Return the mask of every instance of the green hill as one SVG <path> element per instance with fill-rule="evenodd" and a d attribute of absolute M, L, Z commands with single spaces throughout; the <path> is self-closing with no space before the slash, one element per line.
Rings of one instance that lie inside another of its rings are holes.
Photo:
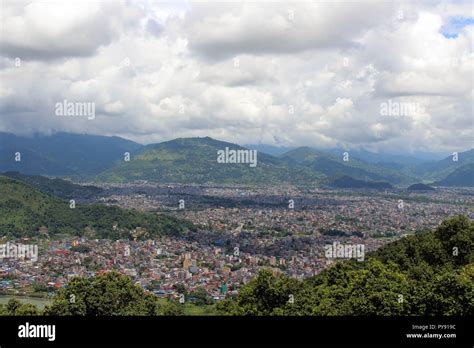
<path fill-rule="evenodd" d="M 387 181 L 396 184 L 409 181 L 411 179 L 394 170 L 377 166 L 372 164 L 366 163 L 360 160 L 351 158 L 347 161 L 343 161 L 342 152 L 340 157 L 335 155 L 320 151 L 307 147 L 301 147 L 290 151 L 280 156 L 280 157 L 294 162 L 312 169 L 313 170 L 323 174 L 328 177 L 334 177 L 347 175 L 357 179 L 381 181 Z"/>
<path fill-rule="evenodd" d="M 421 183 L 415 183 L 417 184 L 410 185 L 407 189 L 407 190 L 412 191 L 434 191 L 436 190 L 432 187 L 428 185 Z"/>
<path fill-rule="evenodd" d="M 420 177 L 426 180 L 436 181 L 442 180 L 452 173 L 457 169 L 465 165 L 474 163 L 474 149 L 472 149 L 467 151 L 458 153 L 457 161 L 454 161 L 454 156 L 449 156 L 444 159 L 440 161 L 426 163 L 416 166 L 414 173 Z"/>
<path fill-rule="evenodd" d="M 474 163 L 470 163 L 459 167 L 456 169 L 444 179 L 434 183 L 435 186 L 446 186 L 469 187 L 474 187 Z"/>
<path fill-rule="evenodd" d="M 238 150 L 246 149 L 236 144 L 219 141 L 205 136 L 205 138 L 194 138 L 176 139 L 171 141 L 145 146 L 128 162 L 122 161 L 100 174 L 97 179 L 101 181 L 116 181 L 123 182 L 137 180 L 145 180 L 175 183 L 205 183 L 267 185 L 287 183 L 292 184 L 309 184 L 320 181 L 325 178 L 346 175 L 359 179 L 397 183 L 409 181 L 409 178 L 393 170 L 366 163 L 355 159 L 345 162 L 334 155 L 309 148 L 298 148 L 277 157 L 258 152 L 258 164 L 254 169 L 247 164 L 223 164 L 217 162 L 217 151 L 227 148 Z"/>
<path fill-rule="evenodd" d="M 21 181 L 36 188 L 41 191 L 48 194 L 65 199 L 69 199 L 90 198 L 99 195 L 103 190 L 95 186 L 87 185 L 81 185 L 75 184 L 70 181 L 58 178 L 49 178 L 38 175 L 25 175 L 18 172 L 8 172 L 1 174 L 16 180 Z"/>
<path fill-rule="evenodd" d="M 90 238 L 111 238 L 115 239 L 146 238 L 161 234 L 180 235 L 193 228 L 191 224 L 166 215 L 157 215 L 101 205 L 93 205 L 70 207 L 70 203 L 42 192 L 22 182 L 0 175 L 0 230 L 3 235 L 18 237 L 29 236 L 53 236 L 57 234 L 66 234 L 80 236 L 84 235 Z"/>
<path fill-rule="evenodd" d="M 245 148 L 235 144 L 219 141 L 205 136 L 205 138 L 184 138 L 146 146 L 128 162 L 124 161 L 116 162 L 116 165 L 100 174 L 97 179 L 103 181 L 114 181 L 123 182 L 137 180 L 146 180 L 171 183 L 189 183 L 252 184 L 267 185 L 283 183 L 304 184 L 316 181 L 322 177 L 319 173 L 300 165 L 290 165 L 287 161 L 257 151 L 257 165 L 253 168 L 247 163 L 217 163 L 218 150 L 223 150 L 227 147 L 231 150 L 246 150 Z"/>
<path fill-rule="evenodd" d="M 349 176 L 345 175 L 330 181 L 327 185 L 331 187 L 340 188 L 354 188 L 359 189 L 357 188 L 370 189 L 390 189 L 394 187 L 386 182 L 367 181 L 355 179 Z"/>

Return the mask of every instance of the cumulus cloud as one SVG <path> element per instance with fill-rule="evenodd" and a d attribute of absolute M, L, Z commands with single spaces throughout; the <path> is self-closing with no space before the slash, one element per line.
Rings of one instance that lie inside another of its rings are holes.
<path fill-rule="evenodd" d="M 138 7 L 124 5 L 120 3 L 98 2 L 34 2 L 30 3 L 7 1 L 2 1 L 2 9 L 0 17 L 2 24 L 2 29 L 0 41 L 0 47 L 3 55 L 10 57 L 20 57 L 24 59 L 39 60 L 46 60 L 64 57 L 88 56 L 93 54 L 100 46 L 109 44 L 113 40 L 118 37 L 129 27 L 134 25 L 144 15 Z"/>
<path fill-rule="evenodd" d="M 0 130 L 18 133 L 65 131 L 123 136 L 144 143 L 190 136 L 208 136 L 240 143 L 266 143 L 279 145 L 360 148 L 400 152 L 413 150 L 444 151 L 464 150 L 472 146 L 473 130 L 473 26 L 467 18 L 472 18 L 468 2 L 408 3 L 393 4 L 377 2 L 224 3 L 132 1 L 116 2 L 16 2 L 4 0 L 2 4 L 0 40 Z M 96 103 L 95 119 L 56 117 L 53 105 L 64 100 Z M 421 111 L 402 115 L 381 115 L 381 104 L 390 102 L 400 105 L 404 103 L 417 105 Z M 453 18 L 465 18 L 456 20 L 456 35 L 446 35 L 446 27 L 453 31 Z"/>
<path fill-rule="evenodd" d="M 191 48 L 204 55 L 214 59 L 244 53 L 254 54 L 275 53 L 285 53 L 292 54 L 302 51 L 321 48 L 342 47 L 356 45 L 356 38 L 364 31 L 382 21 L 383 16 L 389 15 L 391 8 L 383 3 L 366 4 L 362 3 L 323 3 L 307 2 L 293 3 L 289 2 L 269 5 L 265 3 L 257 3 L 245 4 L 241 3 L 216 5 L 212 3 L 197 6 L 186 16 L 185 29 L 189 33 L 188 40 Z M 358 12 L 367 13 L 372 11 L 378 12 L 378 16 L 363 15 L 359 16 L 353 15 Z"/>

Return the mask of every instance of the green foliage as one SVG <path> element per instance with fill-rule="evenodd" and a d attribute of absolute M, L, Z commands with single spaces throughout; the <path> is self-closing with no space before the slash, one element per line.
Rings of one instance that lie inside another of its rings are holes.
<path fill-rule="evenodd" d="M 34 282 L 32 285 L 33 290 L 38 293 L 45 292 L 49 292 L 54 290 L 54 287 L 49 286 L 45 284 L 37 282 Z"/>
<path fill-rule="evenodd" d="M 77 277 L 73 278 L 66 287 L 60 290 L 52 305 L 45 307 L 45 315 L 52 315 L 103 316 L 134 315 L 136 316 L 147 315 L 156 315 L 158 308 L 156 296 L 143 290 L 139 285 L 134 284 L 130 278 L 115 272 L 110 272 L 103 275 L 99 275 L 91 278 Z"/>
<path fill-rule="evenodd" d="M 45 307 L 44 314 L 66 316 L 72 315 L 79 316 L 154 316 L 158 315 L 169 316 L 176 316 L 200 314 L 212 314 L 212 306 L 198 306 L 194 304 L 181 304 L 175 300 L 160 299 L 152 293 L 146 292 L 143 288 L 136 284 L 127 276 L 114 272 L 103 274 L 88 278 L 76 277 L 71 280 L 66 287 L 60 290 L 51 306 Z"/>
<path fill-rule="evenodd" d="M 283 276 L 274 276 L 271 271 L 263 269 L 259 272 L 258 276 L 251 281 L 245 286 L 241 288 L 239 295 L 236 299 L 227 299 L 217 304 L 217 310 L 223 313 L 235 315 L 264 315 L 281 314 L 290 298 L 290 295 L 296 293 L 300 285 L 296 280 Z"/>
<path fill-rule="evenodd" d="M 39 311 L 35 305 L 26 303 L 22 303 L 16 299 L 10 299 L 6 305 L 2 308 L 0 308 L 0 315 L 17 316 L 34 316 L 39 315 Z"/>
<path fill-rule="evenodd" d="M 188 299 L 194 303 L 198 305 L 208 305 L 212 303 L 212 300 L 204 287 L 199 287 L 189 294 Z"/>
<path fill-rule="evenodd" d="M 163 304 L 158 304 L 158 305 L 155 312 L 156 315 L 171 316 L 181 316 L 185 315 L 184 306 L 180 304 L 175 301 L 167 301 Z"/>

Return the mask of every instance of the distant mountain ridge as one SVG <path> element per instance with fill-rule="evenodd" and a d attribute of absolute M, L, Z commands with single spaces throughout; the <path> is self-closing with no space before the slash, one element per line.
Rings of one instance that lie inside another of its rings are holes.
<path fill-rule="evenodd" d="M 65 133 L 57 133 L 49 136 L 43 135 L 36 135 L 29 137 L 0 132 L 0 172 L 17 171 L 24 174 L 45 175 L 88 175 L 97 174 L 104 170 L 116 160 L 123 158 L 125 152 L 133 153 L 142 147 L 140 144 L 118 137 Z M 15 161 L 15 153 L 20 153 L 20 161 Z"/>
<path fill-rule="evenodd" d="M 0 132 L 0 172 L 15 171 L 25 174 L 55 176 L 64 176 L 85 181 L 127 182 L 137 180 L 146 180 L 164 183 L 198 183 L 261 185 L 289 184 L 304 185 L 312 185 L 343 176 L 348 176 L 356 180 L 386 182 L 403 186 L 419 182 L 467 186 L 463 179 L 443 181 L 459 168 L 474 161 L 474 149 L 459 153 L 456 162 L 451 156 L 439 161 L 428 161 L 430 154 L 424 154 L 424 159 L 416 158 L 412 155 L 375 154 L 365 150 L 347 151 L 347 161 L 343 158 L 345 150 L 335 149 L 323 151 L 308 147 L 295 148 L 283 153 L 281 148 L 260 144 L 251 146 L 258 150 L 258 164 L 255 169 L 241 163 L 217 163 L 217 151 L 227 148 L 244 151 L 249 149 L 239 145 L 206 137 L 200 138 L 181 138 L 154 144 L 143 145 L 118 137 L 63 133 L 57 133 L 50 136 L 40 135 L 25 137 Z M 15 162 L 16 152 L 21 152 L 21 161 Z M 469 175 L 470 171 L 462 170 L 457 175 Z M 263 151 L 272 152 L 278 156 L 269 155 Z M 128 162 L 126 154 L 130 154 Z"/>
<path fill-rule="evenodd" d="M 414 173 L 415 174 L 428 180 L 441 180 L 445 178 L 452 173 L 457 169 L 467 164 L 474 163 L 474 149 L 470 149 L 470 150 L 462 152 L 457 153 L 447 157 L 439 161 L 426 163 L 420 165 L 415 168 Z"/>
<path fill-rule="evenodd" d="M 435 186 L 446 186 L 469 187 L 474 187 L 474 163 L 468 163 L 456 169 L 444 179 L 434 183 Z"/>
<path fill-rule="evenodd" d="M 395 163 L 409 165 L 419 164 L 432 161 L 437 161 L 443 159 L 445 156 L 438 154 L 433 153 L 417 152 L 406 154 L 380 153 L 373 152 L 363 149 L 349 149 L 336 148 L 330 149 L 324 151 L 332 154 L 339 155 L 346 151 L 350 153 L 352 157 L 353 157 L 371 164 L 390 163 Z"/>
<path fill-rule="evenodd" d="M 281 157 L 309 167 L 316 171 L 320 172 L 329 177 L 335 177 L 343 175 L 358 179 L 378 181 L 386 181 L 397 184 L 404 182 L 408 182 L 412 179 L 394 170 L 380 167 L 362 161 L 354 158 L 348 153 L 346 159 L 343 152 L 338 156 L 330 154 L 308 147 L 300 147 L 283 154 Z"/>
<path fill-rule="evenodd" d="M 249 164 L 217 163 L 218 151 L 228 148 L 234 150 L 249 150 L 239 145 L 213 139 L 209 137 L 202 138 L 182 138 L 155 144 L 148 145 L 142 148 L 130 162 L 117 162 L 115 166 L 101 173 L 97 178 L 101 181 L 116 181 L 123 182 L 137 180 L 145 180 L 174 183 L 212 183 L 235 184 L 257 184 L 261 185 L 283 183 L 303 184 L 315 182 L 321 178 L 321 174 L 299 165 L 289 166 L 287 161 L 262 153 L 257 153 L 257 166 L 253 169 Z"/>
<path fill-rule="evenodd" d="M 279 156 L 285 153 L 294 149 L 296 148 L 294 147 L 282 147 L 270 145 L 262 144 L 247 144 L 242 146 L 250 149 L 254 149 L 260 152 L 270 155 L 275 156 Z"/>

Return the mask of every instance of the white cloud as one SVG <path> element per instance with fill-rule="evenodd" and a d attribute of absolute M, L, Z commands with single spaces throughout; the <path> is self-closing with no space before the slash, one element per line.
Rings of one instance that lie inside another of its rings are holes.
<path fill-rule="evenodd" d="M 2 31 L 0 41 L 0 46 L 3 55 L 25 59 L 37 60 L 42 59 L 46 60 L 64 57 L 87 56 L 94 54 L 99 47 L 110 43 L 124 32 L 129 27 L 137 24 L 137 20 L 144 14 L 138 7 L 109 2 L 36 2 L 28 3 L 24 2 L 2 1 L 2 9 L 0 19 L 2 23 Z"/>
<path fill-rule="evenodd" d="M 188 136 L 208 136 L 241 143 L 263 142 L 290 145 L 365 147 L 381 150 L 408 151 L 415 149 L 434 151 L 462 150 L 471 147 L 473 136 L 473 26 L 461 28 L 457 37 L 448 39 L 440 32 L 454 15 L 469 17 L 466 4 L 454 2 L 443 4 L 410 3 L 403 6 L 403 20 L 398 19 L 400 5 L 369 2 L 258 4 L 161 3 L 152 1 L 106 2 L 85 2 L 86 6 L 75 3 L 2 1 L 2 27 L 0 34 L 0 130 L 14 132 L 49 132 L 57 130 L 121 135 L 144 143 Z M 95 120 L 58 118 L 52 114 L 54 103 L 64 100 L 96 102 Z M 379 106 L 390 99 L 396 102 L 419 103 L 425 112 L 407 117 L 382 117 Z M 15 57 L 21 58 L 21 66 L 15 67 Z"/>

